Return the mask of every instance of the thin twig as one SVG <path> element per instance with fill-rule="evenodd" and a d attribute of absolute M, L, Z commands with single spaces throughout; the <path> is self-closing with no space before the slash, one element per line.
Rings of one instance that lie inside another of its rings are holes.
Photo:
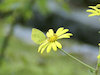
<path fill-rule="evenodd" d="M 92 67 L 81 61 L 70 54 L 66 52 L 62 49 L 60 49 L 63 53 L 67 55 L 73 59 L 77 61 L 81 64 L 94 71 L 95 71 L 95 68 Z"/>
<path fill-rule="evenodd" d="M 98 74 L 99 72 L 100 64 L 99 66 L 100 62 L 100 59 L 97 59 L 97 64 L 96 68 L 95 75 L 100 75 Z M 100 54 L 100 45 L 99 47 L 99 56 Z"/>
<path fill-rule="evenodd" d="M 2 63 L 2 61 L 4 57 L 6 49 L 8 45 L 8 43 L 10 39 L 11 35 L 12 36 L 15 24 L 12 24 L 9 32 L 7 36 L 6 36 L 2 45 L 0 56 L 0 66 Z"/>

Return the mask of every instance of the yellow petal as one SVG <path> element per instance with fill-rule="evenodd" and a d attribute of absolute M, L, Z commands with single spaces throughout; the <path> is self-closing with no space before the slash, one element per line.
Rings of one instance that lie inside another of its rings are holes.
<path fill-rule="evenodd" d="M 46 34 L 47 37 L 50 37 L 50 35 L 48 31 Z"/>
<path fill-rule="evenodd" d="M 41 55 L 43 53 L 45 49 L 48 45 L 47 43 L 42 49 L 41 51 Z"/>
<path fill-rule="evenodd" d="M 57 47 L 55 43 L 53 41 L 52 46 L 53 50 L 56 51 L 57 51 Z"/>
<path fill-rule="evenodd" d="M 40 51 L 44 46 L 45 45 L 49 42 L 45 41 L 44 43 L 39 46 L 38 51 L 39 53 Z"/>
<path fill-rule="evenodd" d="M 55 35 L 59 36 L 69 31 L 69 29 L 65 29 L 57 34 Z"/>
<path fill-rule="evenodd" d="M 50 43 L 47 48 L 47 52 L 48 54 L 51 50 L 52 44 Z"/>
<path fill-rule="evenodd" d="M 91 8 L 97 11 L 100 11 L 96 6 L 89 6 L 89 8 Z"/>
<path fill-rule="evenodd" d="M 70 33 L 65 33 L 67 34 L 64 34 L 58 37 L 58 39 L 66 38 L 70 38 L 70 36 L 74 35 Z"/>
<path fill-rule="evenodd" d="M 100 4 L 97 4 L 96 7 L 99 8 L 100 8 Z"/>
<path fill-rule="evenodd" d="M 62 27 L 60 28 L 56 31 L 56 35 L 57 35 L 62 31 L 63 31 L 64 28 Z"/>
<path fill-rule="evenodd" d="M 89 15 L 87 16 L 89 17 L 98 15 L 96 14 L 91 14 Z"/>
<path fill-rule="evenodd" d="M 53 37 L 54 33 L 53 29 L 49 29 L 49 33 L 51 37 L 52 35 Z"/>
<path fill-rule="evenodd" d="M 57 41 L 55 41 L 56 46 L 61 49 L 62 47 L 62 45 Z"/>
<path fill-rule="evenodd" d="M 99 13 L 97 11 L 90 9 L 88 9 L 87 12 L 95 13 Z"/>

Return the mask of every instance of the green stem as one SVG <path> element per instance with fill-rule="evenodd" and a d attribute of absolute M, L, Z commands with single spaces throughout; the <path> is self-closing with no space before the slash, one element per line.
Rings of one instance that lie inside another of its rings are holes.
<path fill-rule="evenodd" d="M 67 55 L 73 59 L 77 61 L 81 64 L 85 66 L 94 71 L 95 71 L 95 68 L 92 67 L 86 64 L 73 56 L 67 52 L 66 52 L 62 49 L 60 49 L 63 53 Z"/>
<path fill-rule="evenodd" d="M 96 68 L 95 75 L 98 75 L 99 70 L 100 66 L 99 63 L 100 65 L 100 59 L 97 59 L 97 64 Z M 99 56 L 100 54 L 100 45 L 99 47 Z"/>

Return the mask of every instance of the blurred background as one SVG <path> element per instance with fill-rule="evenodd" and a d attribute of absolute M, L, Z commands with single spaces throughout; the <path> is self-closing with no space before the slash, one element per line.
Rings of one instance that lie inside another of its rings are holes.
<path fill-rule="evenodd" d="M 69 57 L 64 55 L 64 54 L 59 51 L 55 52 L 52 50 L 48 55 L 46 52 L 42 55 L 37 52 L 38 46 L 38 45 L 34 43 L 31 39 L 31 32 L 32 28 L 36 28 L 39 29 L 45 33 L 51 28 L 55 31 L 60 27 L 62 27 L 70 29 L 70 32 L 73 33 L 73 37 L 70 38 L 72 39 L 67 39 L 59 40 L 63 46 L 63 49 L 84 62 L 94 67 L 96 66 L 96 57 L 98 53 L 98 44 L 100 39 L 100 35 L 98 32 L 100 29 L 100 21 L 99 17 L 95 16 L 96 17 L 88 17 L 89 12 L 88 14 L 86 11 L 88 8 L 88 6 L 92 5 L 92 6 L 97 4 L 100 3 L 100 0 L 0 0 L 0 75 L 89 75 L 91 74 L 90 70 L 77 62 L 73 60 Z"/>

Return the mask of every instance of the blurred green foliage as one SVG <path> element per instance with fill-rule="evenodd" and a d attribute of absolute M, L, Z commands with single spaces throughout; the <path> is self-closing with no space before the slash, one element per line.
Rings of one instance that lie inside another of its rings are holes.
<path fill-rule="evenodd" d="M 34 0 L 2 0 L 0 4 L 0 12 L 2 17 L 3 16 L 4 20 L 7 20 L 8 19 L 9 22 L 9 19 L 10 19 L 10 21 L 14 22 L 12 20 L 12 17 L 13 19 L 19 16 L 21 16 L 24 17 L 25 20 L 30 19 L 32 15 L 32 5 L 34 4 Z M 9 18 L 9 17 L 11 17 Z M 5 19 L 5 18 L 7 18 Z"/>
<path fill-rule="evenodd" d="M 0 13 L 2 20 L 6 21 L 6 20 L 10 21 L 10 23 L 14 21 L 13 19 L 15 19 L 19 17 L 23 18 L 25 22 L 26 21 L 30 19 L 34 16 L 34 12 L 37 11 L 44 15 L 48 15 L 48 14 L 52 13 L 52 9 L 50 9 L 50 4 L 52 7 L 52 3 L 54 5 L 56 5 L 65 10 L 68 10 L 68 6 L 67 2 L 66 2 L 63 0 L 1 0 L 0 5 Z"/>

